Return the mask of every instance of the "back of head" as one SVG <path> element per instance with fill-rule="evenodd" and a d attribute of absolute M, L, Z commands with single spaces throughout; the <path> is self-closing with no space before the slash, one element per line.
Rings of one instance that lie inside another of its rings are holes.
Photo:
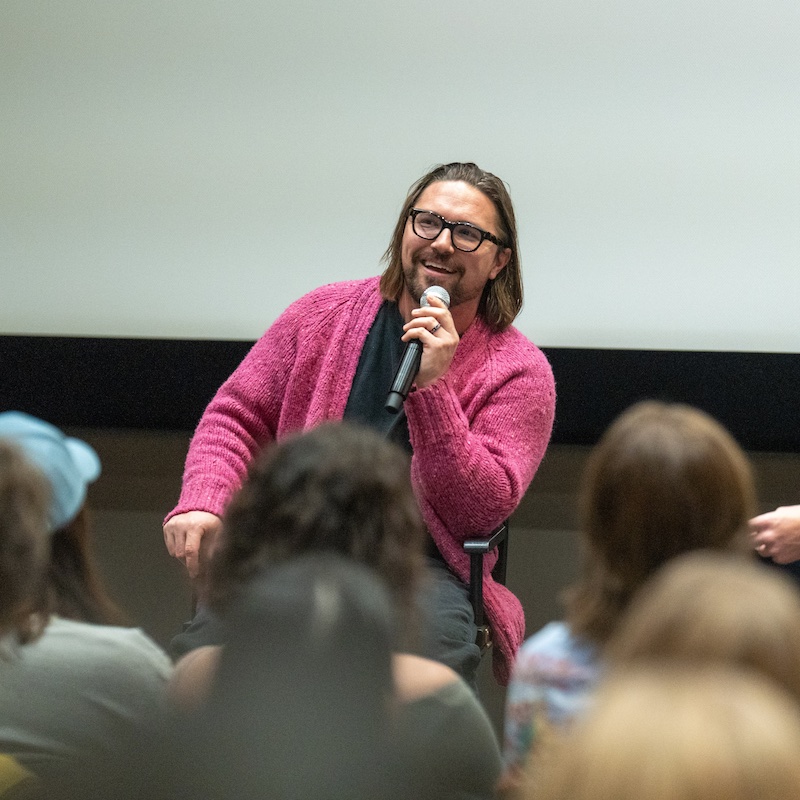
<path fill-rule="evenodd" d="M 373 568 L 388 586 L 403 613 L 411 616 L 417 587 L 423 568 L 424 529 L 411 485 L 407 454 L 369 429 L 342 423 L 329 423 L 311 431 L 289 437 L 268 449 L 254 462 L 246 482 L 231 503 L 224 518 L 222 535 L 210 567 L 210 599 L 219 607 L 226 605 L 246 582 L 265 567 L 302 554 L 323 551 L 339 553 Z"/>
<path fill-rule="evenodd" d="M 523 796 L 525 800 L 728 800 L 791 800 L 800 793 L 800 712 L 791 697 L 761 676 L 726 669 L 640 668 L 619 673 L 602 685 L 588 714 L 538 763 Z"/>
<path fill-rule="evenodd" d="M 425 189 L 433 183 L 443 181 L 458 181 L 466 183 L 480 191 L 493 203 L 496 211 L 498 227 L 497 236 L 511 252 L 509 262 L 494 280 L 488 283 L 479 307 L 479 313 L 491 327 L 501 330 L 511 324 L 521 309 L 523 301 L 523 289 L 516 221 L 513 205 L 505 183 L 500 178 L 470 162 L 454 162 L 435 166 L 411 186 L 403 205 L 388 248 L 384 256 L 387 266 L 381 277 L 380 287 L 383 297 L 390 300 L 398 300 L 404 288 L 404 281 L 401 257 L 401 245 L 406 224 L 410 212 Z"/>
<path fill-rule="evenodd" d="M 205 777 L 221 795 L 295 798 L 360 797 L 384 755 L 392 690 L 391 664 L 394 612 L 386 590 L 373 571 L 346 558 L 329 553 L 314 553 L 294 558 L 269 569 L 252 581 L 228 611 L 229 635 L 207 705 L 200 713 L 199 735 L 207 758 Z"/>
<path fill-rule="evenodd" d="M 95 451 L 86 443 L 78 439 L 66 436 L 62 431 L 45 421 L 21 412 L 9 411 L 0 413 L 0 437 L 14 442 L 22 451 L 31 464 L 40 470 L 46 478 L 50 488 L 49 525 L 50 532 L 54 532 L 64 527 L 74 519 L 85 503 L 88 485 L 96 480 L 101 470 L 100 461 Z"/>
<path fill-rule="evenodd" d="M 583 477 L 581 497 L 581 525 L 585 549 L 585 576 L 570 601 L 571 620 L 578 630 L 602 642 L 612 631 L 618 615 L 641 584 L 668 559 L 697 548 L 747 550 L 747 523 L 755 506 L 755 493 L 750 467 L 740 447 L 720 424 L 702 411 L 685 405 L 646 401 L 629 408 L 611 425 L 591 454 Z"/>
<path fill-rule="evenodd" d="M 688 553 L 666 565 L 637 594 L 608 645 L 607 656 L 612 667 L 623 669 L 638 663 L 662 663 L 670 660 L 696 665 L 715 664 L 745 667 L 761 673 L 779 683 L 800 703 L 800 594 L 792 581 L 776 570 L 732 554 L 706 552 Z"/>
<path fill-rule="evenodd" d="M 23 643 L 33 637 L 39 628 L 31 614 L 39 605 L 43 585 L 48 553 L 47 531 L 48 527 L 49 489 L 44 478 L 38 470 L 32 466 L 15 445 L 0 439 L 0 636 L 13 631 Z"/>
<path fill-rule="evenodd" d="M 47 481 L 50 496 L 48 526 L 50 534 L 50 564 L 48 570 L 47 590 L 40 603 L 40 611 L 91 623 L 126 624 L 127 618 L 108 595 L 95 562 L 90 541 L 90 529 L 86 500 L 89 485 L 99 477 L 101 470 L 100 460 L 94 449 L 84 441 L 67 435 L 56 427 L 45 421 L 21 412 L 0 412 L 0 437 L 6 437 L 18 446 L 32 465 L 38 469 Z"/>
<path fill-rule="evenodd" d="M 341 702 L 351 686 L 356 685 L 359 695 L 385 699 L 391 692 L 390 654 L 396 620 L 393 606 L 383 583 L 373 570 L 342 555 L 320 551 L 300 555 L 266 568 L 244 588 L 226 614 L 227 635 L 214 692 L 217 696 L 224 691 L 240 696 L 249 694 L 242 688 L 247 684 L 270 703 L 291 706 L 287 699 L 267 690 L 267 682 L 292 693 L 301 685 L 304 692 L 326 691 L 332 702 Z M 314 713 L 327 713 L 327 709 L 320 709 Z"/>

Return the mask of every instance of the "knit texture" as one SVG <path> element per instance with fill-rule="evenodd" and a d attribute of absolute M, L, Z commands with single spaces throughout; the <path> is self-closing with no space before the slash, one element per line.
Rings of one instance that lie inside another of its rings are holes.
<path fill-rule="evenodd" d="M 542 352 L 512 326 L 500 333 L 492 331 L 479 316 L 462 336 L 447 375 L 430 386 L 410 394 L 405 404 L 413 453 L 410 473 L 423 518 L 443 557 L 463 582 L 469 583 L 469 557 L 462 550 L 462 541 L 484 535 L 510 516 L 520 502 L 544 454 L 551 434 L 555 407 L 555 389 L 551 368 Z M 323 286 L 293 303 L 263 335 L 211 401 L 198 426 L 188 452 L 180 501 L 167 518 L 193 509 L 220 515 L 244 479 L 248 465 L 261 448 L 289 433 L 342 418 L 363 345 L 382 302 L 377 277 Z M 517 597 L 490 577 L 496 554 L 485 558 L 484 602 L 494 637 L 494 673 L 500 684 L 507 684 L 513 658 L 524 637 L 524 615 Z"/>

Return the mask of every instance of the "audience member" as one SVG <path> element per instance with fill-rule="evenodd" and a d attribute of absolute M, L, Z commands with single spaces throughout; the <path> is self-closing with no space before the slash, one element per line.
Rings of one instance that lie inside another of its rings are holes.
<path fill-rule="evenodd" d="M 745 561 L 731 554 L 704 551 L 689 553 L 672 560 L 644 585 L 634 598 L 606 649 L 609 668 L 625 669 L 641 662 L 663 663 L 673 660 L 693 665 L 716 664 L 748 668 L 776 681 L 800 703 L 800 593 L 789 578 L 756 562 Z"/>
<path fill-rule="evenodd" d="M 719 668 L 712 669 L 639 667 L 610 677 L 598 691 L 585 718 L 544 753 L 537 753 L 521 796 L 522 800 L 733 800 L 795 800 L 800 794 L 800 713 L 794 698 L 760 675 Z"/>
<path fill-rule="evenodd" d="M 33 609 L 49 619 L 40 638 L 15 649 L 10 658 L 0 663 L 0 749 L 16 757 L 24 766 L 51 783 L 84 760 L 122 745 L 141 722 L 162 710 L 172 662 L 141 630 L 106 625 L 120 616 L 103 588 L 90 554 L 88 523 L 85 510 L 87 487 L 100 474 L 100 460 L 87 443 L 65 436 L 57 427 L 18 411 L 0 413 L 0 438 L 12 441 L 47 480 L 50 495 L 48 527 L 53 545 L 48 579 Z"/>
<path fill-rule="evenodd" d="M 43 620 L 34 613 L 37 601 L 41 594 L 47 564 L 49 543 L 47 538 L 49 497 L 49 488 L 42 474 L 26 461 L 20 451 L 10 443 L 0 439 L 0 634 L 6 647 L 24 643 L 36 637 L 41 631 Z"/>
<path fill-rule="evenodd" d="M 244 484 L 229 505 L 209 571 L 208 600 L 224 622 L 219 628 L 223 642 L 229 609 L 252 579 L 266 568 L 310 552 L 337 553 L 374 569 L 388 590 L 397 614 L 397 629 L 393 645 L 392 668 L 401 750 L 415 753 L 413 770 L 426 777 L 426 785 L 439 787 L 438 797 L 490 797 L 500 771 L 500 751 L 487 715 L 464 680 L 444 664 L 407 652 L 414 643 L 418 616 L 418 589 L 425 579 L 424 532 L 409 478 L 407 454 L 371 430 L 344 423 L 329 423 L 308 432 L 286 438 L 257 457 Z M 177 665 L 172 687 L 174 700 L 185 708 L 197 707 L 213 683 L 220 647 L 207 646 L 189 654 Z"/>
<path fill-rule="evenodd" d="M 757 552 L 763 557 L 772 559 L 776 564 L 785 565 L 800 561 L 800 505 L 784 506 L 755 517 L 750 521 L 754 546 Z"/>
<path fill-rule="evenodd" d="M 228 637 L 206 703 L 187 718 L 180 740 L 187 757 L 181 782 L 194 788 L 193 796 L 213 798 L 234 797 L 295 799 L 318 798 L 371 798 L 384 796 L 394 776 L 388 766 L 392 751 L 389 740 L 392 694 L 391 649 L 395 635 L 393 606 L 383 584 L 370 570 L 333 552 L 321 551 L 282 562 L 251 581 L 230 608 Z"/>
<path fill-rule="evenodd" d="M 0 661 L 12 658 L 17 647 L 33 640 L 41 633 L 45 619 L 35 613 L 36 601 L 41 594 L 47 562 L 48 543 L 47 536 L 49 493 L 45 478 L 26 461 L 20 451 L 9 443 L 0 440 Z M 41 787 L 35 775 L 25 768 L 12 756 L 2 753 L 0 757 L 0 797 L 17 800 L 40 797 Z"/>
<path fill-rule="evenodd" d="M 590 455 L 583 478 L 580 507 L 584 552 L 582 576 L 566 595 L 566 621 L 551 623 L 525 642 L 518 655 L 506 701 L 504 786 L 512 786 L 534 743 L 581 714 L 599 678 L 604 662 L 603 650 L 635 591 L 665 562 L 683 552 L 703 548 L 749 552 L 747 522 L 754 504 L 754 489 L 748 461 L 731 436 L 719 424 L 703 412 L 684 405 L 647 401 L 631 407 L 614 422 Z"/>

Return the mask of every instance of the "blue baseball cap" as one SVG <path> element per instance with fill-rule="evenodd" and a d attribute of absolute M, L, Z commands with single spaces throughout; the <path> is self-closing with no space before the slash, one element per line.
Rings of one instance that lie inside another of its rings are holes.
<path fill-rule="evenodd" d="M 17 445 L 29 462 L 42 471 L 50 484 L 51 492 L 50 527 L 53 532 L 65 526 L 76 516 L 84 504 L 88 486 L 98 478 L 101 472 L 100 459 L 93 448 L 81 440 L 67 436 L 55 426 L 28 414 L 16 411 L 0 412 L 0 438 L 8 440 Z"/>

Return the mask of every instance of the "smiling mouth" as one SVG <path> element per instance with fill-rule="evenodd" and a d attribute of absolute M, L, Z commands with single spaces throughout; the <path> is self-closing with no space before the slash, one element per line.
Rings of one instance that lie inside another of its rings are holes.
<path fill-rule="evenodd" d="M 451 270 L 439 265 L 429 263 L 425 263 L 424 266 L 426 269 L 430 270 L 439 274 L 444 274 L 449 275 L 454 274 L 454 270 Z"/>

